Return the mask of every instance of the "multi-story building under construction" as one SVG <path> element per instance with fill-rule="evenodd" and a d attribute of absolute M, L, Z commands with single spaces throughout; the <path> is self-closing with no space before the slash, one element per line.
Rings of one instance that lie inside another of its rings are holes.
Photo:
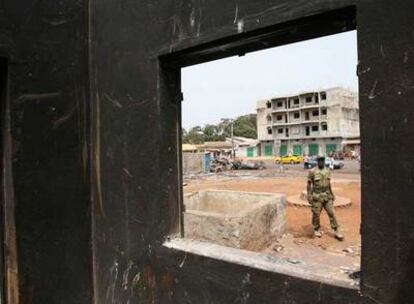
<path fill-rule="evenodd" d="M 320 91 L 305 92 L 295 95 L 272 98 L 258 101 L 257 106 L 257 118 L 258 138 L 260 142 L 260 154 L 264 156 L 293 154 L 304 155 L 326 155 L 332 152 L 348 149 L 359 150 L 359 117 L 358 94 L 347 89 L 336 87 Z"/>

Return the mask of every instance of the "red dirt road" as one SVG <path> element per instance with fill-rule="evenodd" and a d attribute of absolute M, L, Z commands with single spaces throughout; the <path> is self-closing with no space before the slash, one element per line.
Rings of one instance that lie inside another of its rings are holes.
<path fill-rule="evenodd" d="M 351 199 L 352 203 L 350 207 L 336 209 L 337 218 L 345 237 L 344 242 L 339 242 L 334 238 L 329 225 L 329 220 L 325 212 L 322 213 L 321 218 L 322 230 L 324 234 L 322 238 L 315 239 L 311 238 L 312 233 L 311 218 L 311 208 L 287 206 L 287 233 L 293 235 L 295 243 L 316 246 L 329 251 L 340 252 L 350 246 L 354 246 L 359 247 L 361 241 L 359 232 L 361 219 L 360 207 L 361 203 L 359 175 L 343 174 L 334 172 L 332 180 L 332 184 L 335 195 L 347 197 Z M 183 188 L 186 193 L 207 189 L 245 191 L 279 193 L 284 193 L 288 196 L 293 195 L 299 195 L 306 187 L 306 174 L 304 174 L 281 177 L 259 177 L 255 176 L 231 177 L 200 179 L 189 180 L 187 186 Z"/>

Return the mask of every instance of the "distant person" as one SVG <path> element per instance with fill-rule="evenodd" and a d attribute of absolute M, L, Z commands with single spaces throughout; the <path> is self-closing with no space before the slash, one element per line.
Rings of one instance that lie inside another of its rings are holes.
<path fill-rule="evenodd" d="M 334 157 L 330 157 L 329 159 L 329 163 L 327 164 L 329 164 L 329 168 L 330 170 L 334 170 Z"/>
<path fill-rule="evenodd" d="M 351 153 L 351 160 L 355 160 L 357 158 L 357 154 L 356 151 L 352 150 Z"/>
<path fill-rule="evenodd" d="M 307 169 L 309 166 L 309 161 L 310 159 L 308 154 L 305 154 L 304 159 L 304 169 Z"/>
<path fill-rule="evenodd" d="M 284 166 L 282 160 L 279 164 L 279 171 L 280 173 L 284 173 Z"/>
<path fill-rule="evenodd" d="M 331 227 L 335 233 L 335 237 L 341 241 L 345 238 L 340 232 L 338 223 L 335 216 L 333 203 L 335 199 L 335 197 L 332 191 L 331 182 L 331 172 L 325 168 L 325 157 L 319 156 L 317 159 L 318 166 L 310 171 L 308 175 L 307 194 L 309 204 L 310 203 L 312 211 L 312 223 L 314 231 L 313 236 L 316 237 L 321 237 L 322 235 L 320 231 L 320 216 L 322 209 L 325 209 L 329 217 Z"/>

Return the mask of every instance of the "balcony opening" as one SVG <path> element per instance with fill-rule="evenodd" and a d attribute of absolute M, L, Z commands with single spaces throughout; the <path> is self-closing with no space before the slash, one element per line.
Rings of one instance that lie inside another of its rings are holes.
<path fill-rule="evenodd" d="M 272 121 L 272 117 L 269 113 L 269 115 L 267 115 L 267 120 L 270 124 Z"/>
<path fill-rule="evenodd" d="M 268 134 L 268 135 L 272 135 L 272 128 L 270 127 L 267 128 Z"/>

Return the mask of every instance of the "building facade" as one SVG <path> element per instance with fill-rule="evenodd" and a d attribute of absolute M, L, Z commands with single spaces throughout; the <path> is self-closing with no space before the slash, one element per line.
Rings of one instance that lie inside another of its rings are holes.
<path fill-rule="evenodd" d="M 358 94 L 349 90 L 337 87 L 321 91 L 304 92 L 296 95 L 279 97 L 257 101 L 257 118 L 258 138 L 262 155 L 277 155 L 281 156 L 289 154 L 312 155 L 327 154 L 338 151 L 344 151 L 349 142 L 359 142 L 359 117 Z"/>

